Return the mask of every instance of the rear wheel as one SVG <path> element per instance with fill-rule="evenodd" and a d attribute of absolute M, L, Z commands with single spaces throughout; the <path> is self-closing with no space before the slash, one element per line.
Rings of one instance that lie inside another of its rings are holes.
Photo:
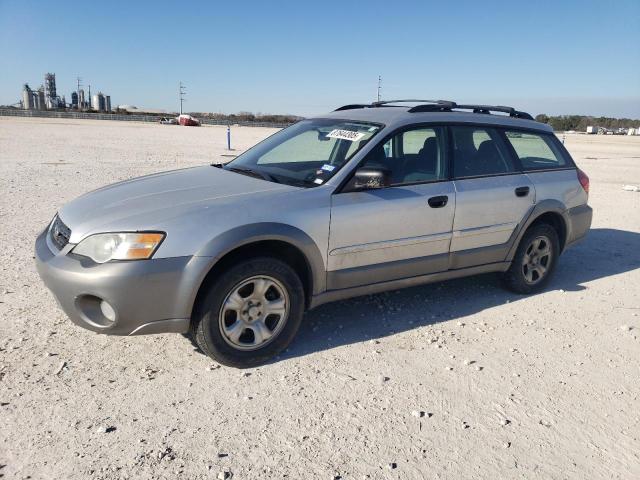
<path fill-rule="evenodd" d="M 557 231 L 548 224 L 540 224 L 529 228 L 521 240 L 509 270 L 503 275 L 505 285 L 514 292 L 527 294 L 541 290 L 548 282 L 555 267 L 559 253 L 559 241 Z"/>
<path fill-rule="evenodd" d="M 289 265 L 275 258 L 261 257 L 242 262 L 222 273 L 213 283 L 198 307 L 192 321 L 192 335 L 201 350 L 215 360 L 225 365 L 241 368 L 247 368 L 261 364 L 279 353 L 288 346 L 298 330 L 304 311 L 304 293 L 302 284 L 296 273 Z"/>

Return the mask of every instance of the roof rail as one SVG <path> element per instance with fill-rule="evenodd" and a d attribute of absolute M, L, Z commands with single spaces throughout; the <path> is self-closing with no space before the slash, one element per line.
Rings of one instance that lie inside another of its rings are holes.
<path fill-rule="evenodd" d="M 399 99 L 397 100 L 388 100 L 372 102 L 371 106 L 374 107 L 382 106 L 390 104 L 399 103 L 410 103 L 431 104 L 436 104 L 444 102 L 449 103 L 453 103 L 443 100 L 433 100 L 411 99 Z"/>
<path fill-rule="evenodd" d="M 427 104 L 422 104 L 412 107 L 407 111 L 411 113 L 424 112 L 448 112 L 457 107 L 456 102 L 443 100 L 439 100 L 435 102 Z"/>
<path fill-rule="evenodd" d="M 368 104 L 351 104 L 340 107 L 334 111 L 338 111 L 365 108 L 375 108 L 382 107 L 397 103 L 418 103 L 420 104 L 409 108 L 408 112 L 412 113 L 425 112 L 450 112 L 454 109 L 471 110 L 475 113 L 488 114 L 495 112 L 507 113 L 511 117 L 530 120 L 535 120 L 532 116 L 525 112 L 519 111 L 512 107 L 504 106 L 480 105 L 469 104 L 459 105 L 455 102 L 446 100 L 429 100 L 403 99 L 401 100 L 391 100 L 379 101 Z"/>
<path fill-rule="evenodd" d="M 334 110 L 335 111 L 339 111 L 356 109 L 367 108 L 371 106 L 368 104 L 349 104 L 340 107 Z"/>
<path fill-rule="evenodd" d="M 515 110 L 515 108 L 506 106 L 477 105 L 459 105 L 455 108 L 462 109 L 469 109 L 476 113 L 490 114 L 492 112 L 496 112 L 507 113 L 510 117 L 532 120 L 534 120 L 532 116 L 525 112 Z"/>
<path fill-rule="evenodd" d="M 434 100 L 412 99 L 400 99 L 396 100 L 388 100 L 372 102 L 371 104 L 350 104 L 342 106 L 333 111 L 339 111 L 355 109 L 368 108 L 376 108 L 398 103 L 416 103 L 434 105 L 446 105 L 448 106 L 455 105 L 455 102 L 448 101 L 444 100 Z"/>

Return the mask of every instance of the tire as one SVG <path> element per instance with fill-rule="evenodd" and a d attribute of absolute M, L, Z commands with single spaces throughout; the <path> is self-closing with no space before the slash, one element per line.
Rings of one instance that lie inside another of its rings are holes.
<path fill-rule="evenodd" d="M 304 315 L 305 297 L 302 283 L 296 272 L 287 264 L 273 257 L 257 257 L 240 262 L 221 273 L 212 283 L 195 310 L 191 324 L 191 335 L 198 347 L 208 356 L 223 365 L 239 368 L 250 368 L 264 363 L 284 350 L 290 343 L 296 334 Z"/>
<path fill-rule="evenodd" d="M 560 250 L 558 234 L 554 228 L 547 224 L 542 223 L 533 226 L 528 229 L 521 240 L 510 267 L 503 275 L 503 282 L 507 288 L 517 293 L 526 294 L 534 293 L 543 289 L 550 279 L 556 266 Z M 548 246 L 549 255 L 543 255 Z"/>

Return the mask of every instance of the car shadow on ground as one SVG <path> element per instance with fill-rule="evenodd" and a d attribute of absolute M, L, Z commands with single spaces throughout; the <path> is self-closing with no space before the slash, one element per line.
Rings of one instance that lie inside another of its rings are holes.
<path fill-rule="evenodd" d="M 425 285 L 346 300 L 321 306 L 307 313 L 299 332 L 290 347 L 274 361 L 306 355 L 314 352 L 383 337 L 423 326 L 465 317 L 508 302 L 514 302 L 526 297 L 503 289 L 498 274 L 487 274 Z M 586 239 L 563 253 L 554 275 L 545 291 L 559 290 L 578 291 L 586 289 L 585 284 L 591 281 L 631 271 L 640 267 L 640 233 L 613 229 L 591 229 Z"/>

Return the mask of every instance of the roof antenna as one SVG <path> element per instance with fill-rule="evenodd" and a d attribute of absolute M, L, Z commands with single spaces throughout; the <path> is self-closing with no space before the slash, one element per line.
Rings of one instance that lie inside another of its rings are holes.
<path fill-rule="evenodd" d="M 380 102 L 381 100 L 381 77 L 380 74 L 378 78 L 377 95 L 377 101 Z"/>

